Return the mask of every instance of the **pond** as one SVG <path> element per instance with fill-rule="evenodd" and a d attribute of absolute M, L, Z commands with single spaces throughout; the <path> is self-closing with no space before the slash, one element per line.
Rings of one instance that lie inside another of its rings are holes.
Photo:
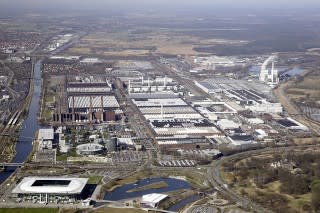
<path fill-rule="evenodd" d="M 166 210 L 171 211 L 177 212 L 178 211 L 187 205 L 196 201 L 200 199 L 201 197 L 198 195 L 193 195 L 191 196 L 186 198 L 182 200 L 181 200 L 175 204 L 171 206 Z"/>
<path fill-rule="evenodd" d="M 153 193 L 163 193 L 171 191 L 179 190 L 184 189 L 188 189 L 191 187 L 189 183 L 187 181 L 179 179 L 171 178 L 145 178 L 147 179 L 140 180 L 134 183 L 126 184 L 123 185 L 116 188 L 113 191 L 105 193 L 104 200 L 118 201 L 116 200 L 128 199 L 136 197 L 140 197 L 143 195 Z M 157 182 L 162 182 L 166 183 L 166 186 L 160 188 L 154 189 L 139 190 L 133 191 L 135 189 L 155 183 L 159 183 Z"/>

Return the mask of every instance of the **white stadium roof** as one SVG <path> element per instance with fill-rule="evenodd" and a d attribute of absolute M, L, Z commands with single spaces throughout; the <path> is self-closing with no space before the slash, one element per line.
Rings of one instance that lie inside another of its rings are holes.
<path fill-rule="evenodd" d="M 12 193 L 19 194 L 37 194 L 41 193 L 48 194 L 80 194 L 87 183 L 88 179 L 89 178 L 75 178 L 53 177 L 26 177 L 22 179 L 22 180 L 12 191 Z"/>

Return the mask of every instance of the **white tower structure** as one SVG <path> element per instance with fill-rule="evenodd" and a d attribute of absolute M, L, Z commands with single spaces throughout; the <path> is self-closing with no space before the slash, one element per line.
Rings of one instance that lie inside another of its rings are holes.
<path fill-rule="evenodd" d="M 274 84 L 279 82 L 278 74 L 278 70 L 276 69 L 275 68 L 275 62 L 274 62 L 277 57 L 278 56 L 273 55 L 267 58 L 261 66 L 260 74 L 259 76 L 259 80 L 265 82 L 272 82 L 270 83 Z M 272 66 L 270 72 L 269 71 L 267 67 L 271 62 L 272 64 Z"/>

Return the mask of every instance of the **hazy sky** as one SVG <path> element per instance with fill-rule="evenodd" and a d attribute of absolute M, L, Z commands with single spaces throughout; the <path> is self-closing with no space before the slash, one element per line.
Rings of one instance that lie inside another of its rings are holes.
<path fill-rule="evenodd" d="M 180 9 L 191 9 L 198 10 L 202 8 L 207 10 L 220 8 L 229 9 L 260 9 L 273 8 L 277 9 L 294 8 L 320 8 L 320 0 L 0 0 L 0 10 L 9 12 L 5 10 L 13 11 L 30 10 L 36 11 L 47 10 L 75 10 L 114 10 L 123 9 L 127 10 L 134 9 L 153 9 L 157 10 L 166 9 L 171 10 Z"/>
<path fill-rule="evenodd" d="M 216 6 L 214 5 L 233 6 L 258 7 L 268 6 L 272 6 L 276 7 L 280 5 L 295 6 L 305 6 L 320 5 L 320 0 L 0 0 L 0 6 L 30 7 L 31 5 L 34 6 L 48 7 L 56 5 L 62 6 L 87 7 L 109 6 L 116 5 L 132 5 L 132 6 L 137 4 L 142 5 L 161 5 L 169 7 L 173 5 L 177 6 L 194 5 L 209 5 Z"/>

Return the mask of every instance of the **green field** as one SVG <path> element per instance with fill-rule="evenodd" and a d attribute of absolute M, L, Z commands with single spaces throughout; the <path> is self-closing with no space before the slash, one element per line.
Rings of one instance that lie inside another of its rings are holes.
<path fill-rule="evenodd" d="M 58 211 L 58 209 L 56 208 L 0 208 L 0 213 L 57 213 Z"/>
<path fill-rule="evenodd" d="M 100 209 L 94 211 L 94 213 L 105 213 L 103 212 L 112 213 L 143 213 L 147 212 L 139 209 L 129 208 L 116 208 L 104 207 Z"/>
<path fill-rule="evenodd" d="M 147 185 L 132 189 L 126 192 L 136 192 L 143 191 L 151 189 L 158 189 L 163 188 L 168 186 L 168 184 L 163 181 L 159 181 L 161 182 L 152 183 Z"/>
<path fill-rule="evenodd" d="M 90 176 L 88 182 L 88 184 L 99 184 L 103 177 L 101 176 Z"/>

